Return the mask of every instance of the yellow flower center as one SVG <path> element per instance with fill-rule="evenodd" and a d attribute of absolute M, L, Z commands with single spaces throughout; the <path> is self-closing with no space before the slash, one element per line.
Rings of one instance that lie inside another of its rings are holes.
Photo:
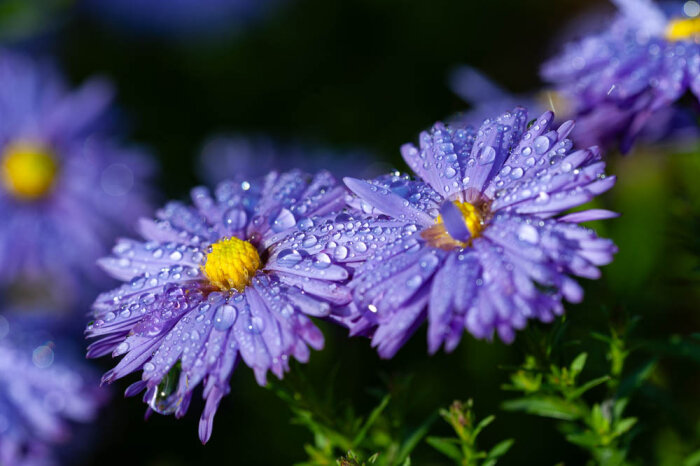
<path fill-rule="evenodd" d="M 463 248 L 469 246 L 471 239 L 478 237 L 484 228 L 483 213 L 478 207 L 468 202 L 453 201 L 453 204 L 458 208 L 462 215 L 464 222 L 470 233 L 471 237 L 468 242 L 465 242 L 452 238 L 446 229 L 442 218 L 439 214 L 434 225 L 423 231 L 421 235 L 428 243 L 437 248 L 446 249 Z"/>
<path fill-rule="evenodd" d="M 223 239 L 211 245 L 205 264 L 202 268 L 210 283 L 223 291 L 234 289 L 240 292 L 249 284 L 256 271 L 261 267 L 261 261 L 256 248 L 249 242 L 233 237 Z"/>
<path fill-rule="evenodd" d="M 700 17 L 695 17 L 693 18 L 676 19 L 669 22 L 665 33 L 665 38 L 670 41 L 676 41 L 700 38 Z"/>
<path fill-rule="evenodd" d="M 11 143 L 5 148 L 1 164 L 1 172 L 2 183 L 7 190 L 16 197 L 25 200 L 35 200 L 45 195 L 53 186 L 58 168 L 54 157 L 50 150 L 44 146 L 39 144 L 19 141 Z"/>

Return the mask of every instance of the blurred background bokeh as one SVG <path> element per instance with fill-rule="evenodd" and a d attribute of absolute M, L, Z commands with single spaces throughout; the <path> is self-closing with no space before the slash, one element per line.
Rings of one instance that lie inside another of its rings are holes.
<path fill-rule="evenodd" d="M 67 0 L 3 0 L 0 4 L 0 36 L 4 45 L 55 59 L 74 85 L 96 74 L 109 77 L 116 85 L 120 122 L 131 139 L 152 149 L 162 168 L 159 181 L 164 198 L 185 198 L 193 185 L 205 182 L 198 167 L 202 145 L 214 134 L 261 134 L 283 144 L 322 147 L 339 152 L 357 151 L 369 154 L 380 167 L 406 170 L 397 149 L 435 121 L 468 107 L 447 86 L 448 71 L 461 64 L 471 64 L 511 91 L 522 94 L 539 86 L 538 67 L 559 46 L 558 39 L 573 19 L 596 9 L 613 11 L 608 3 L 585 0 L 471 1 L 461 0 L 290 0 L 269 6 L 250 23 L 203 31 L 149 30 L 105 18 L 98 1 L 73 3 Z M 632 341 L 654 342 L 630 358 L 630 372 L 652 359 L 657 360 L 648 388 L 635 395 L 629 411 L 644 421 L 633 441 L 633 457 L 645 464 L 681 464 L 679 459 L 700 448 L 700 350 L 678 342 L 700 330 L 700 295 L 698 263 L 700 153 L 639 146 L 627 157 L 610 153 L 610 172 L 619 175 L 618 186 L 596 203 L 624 215 L 595 228 L 618 243 L 620 252 L 598 282 L 585 282 L 587 297 L 581 305 L 568 305 L 565 361 L 585 348 L 591 353 L 591 331 L 606 332 L 610 324 L 638 318 Z M 392 390 L 403 420 L 392 428 L 410 431 L 451 400 L 473 398 L 477 415 L 496 414 L 496 421 L 482 436 L 487 446 L 507 437 L 516 441 L 499 465 L 586 464 L 580 449 L 565 442 L 549 420 L 500 410 L 509 367 L 522 362 L 527 336 L 519 336 L 514 344 L 490 343 L 466 337 L 454 353 L 427 356 L 424 329 L 391 361 L 380 361 L 365 339 L 347 339 L 345 330 L 325 325 L 326 350 L 314 353 L 309 364 L 294 366 L 319 392 L 332 391 L 338 417 L 351 407 L 359 412 L 369 412 L 378 401 L 377 393 Z M 271 390 L 256 386 L 252 372 L 242 366 L 232 378 L 232 393 L 222 401 L 211 442 L 203 447 L 196 436 L 201 403 L 197 400 L 183 420 L 154 415 L 144 423 L 142 402 L 118 396 L 104 411 L 89 440 L 96 445 L 85 464 L 174 466 L 200 464 L 283 465 L 305 460 L 304 444 L 313 440 L 307 429 L 291 423 L 290 408 Z M 425 443 L 412 453 L 412 465 L 444 464 L 444 458 Z M 595 375 L 608 370 L 602 345 L 599 354 L 592 354 L 586 370 Z M 120 380 L 113 388 L 121 392 L 128 384 Z M 450 431 L 437 421 L 435 431 Z M 97 362 L 107 369 L 112 364 L 106 359 Z"/>

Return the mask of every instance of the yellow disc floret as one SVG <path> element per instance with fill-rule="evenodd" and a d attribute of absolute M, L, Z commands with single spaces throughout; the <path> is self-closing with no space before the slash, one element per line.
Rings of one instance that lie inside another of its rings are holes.
<path fill-rule="evenodd" d="M 479 213 L 475 206 L 470 203 L 466 202 L 454 201 L 453 204 L 459 209 L 462 214 L 464 221 L 472 236 L 475 237 L 479 235 L 482 229 L 482 221 Z M 443 222 L 441 216 L 436 217 L 436 224 L 442 224 Z"/>
<path fill-rule="evenodd" d="M 53 186 L 58 168 L 54 157 L 50 150 L 39 144 L 19 141 L 9 144 L 5 149 L 2 157 L 1 170 L 2 183 L 6 190 L 18 198 L 25 200 L 33 200 L 43 197 Z"/>
<path fill-rule="evenodd" d="M 441 216 L 436 217 L 434 225 L 424 230 L 421 235 L 426 241 L 434 247 L 445 249 L 463 248 L 471 245 L 471 239 L 478 237 L 481 233 L 484 227 L 484 213 L 482 209 L 469 202 L 453 201 L 453 203 L 460 211 L 464 221 L 471 235 L 470 241 L 466 242 L 457 240 L 451 237 L 446 229 Z"/>
<path fill-rule="evenodd" d="M 690 40 L 700 38 L 700 17 L 690 18 L 678 19 L 670 21 L 666 29 L 665 36 L 667 40 L 671 41 Z"/>
<path fill-rule="evenodd" d="M 202 268 L 211 284 L 223 291 L 234 289 L 240 292 L 249 284 L 256 271 L 260 268 L 261 264 L 260 258 L 256 248 L 249 242 L 233 237 L 223 239 L 211 245 L 205 264 Z"/>

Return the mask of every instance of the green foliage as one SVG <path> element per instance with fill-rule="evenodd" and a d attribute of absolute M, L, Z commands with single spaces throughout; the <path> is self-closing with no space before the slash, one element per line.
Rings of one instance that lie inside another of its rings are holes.
<path fill-rule="evenodd" d="M 405 409 L 390 409 L 390 403 L 398 404 L 397 400 L 407 391 L 408 379 L 392 380 L 390 393 L 374 393 L 378 401 L 373 409 L 365 415 L 358 414 L 349 402 L 336 400 L 334 396 L 333 383 L 328 384 L 326 392 L 320 396 L 299 369 L 293 376 L 288 376 L 284 382 L 275 386 L 275 391 L 289 406 L 293 414 L 293 422 L 306 428 L 314 435 L 314 442 L 304 446 L 309 459 L 298 466 L 325 465 L 361 466 L 366 465 L 387 466 L 391 465 L 410 466 L 409 455 L 427 433 L 436 416 L 431 416 L 415 428 L 408 428 L 404 418 Z"/>
<path fill-rule="evenodd" d="M 624 412 L 629 400 L 630 393 L 649 377 L 655 365 L 655 360 L 650 361 L 627 377 L 623 378 L 625 363 L 630 352 L 625 340 L 625 332 L 618 332 L 613 329 L 611 335 L 593 334 L 594 338 L 605 343 L 607 348 L 606 357 L 609 363 L 609 373 L 583 381 L 581 375 L 586 367 L 589 355 L 582 351 L 567 365 L 562 366 L 551 363 L 552 351 L 545 352 L 547 358 L 526 357 L 525 363 L 510 375 L 510 384 L 503 386 L 505 390 L 521 392 L 523 396 L 504 402 L 502 406 L 505 410 L 523 412 L 560 421 L 558 427 L 567 441 L 586 450 L 595 464 L 614 466 L 628 464 L 628 447 L 638 418 L 625 416 Z M 589 400 L 589 392 L 597 388 L 604 389 L 606 395 Z"/>
<path fill-rule="evenodd" d="M 338 459 L 336 462 L 338 466 L 365 466 L 375 464 L 379 454 L 375 454 L 369 457 L 366 461 L 362 460 L 360 456 L 350 450 L 346 455 Z M 408 460 L 406 466 L 410 466 L 410 460 Z"/>
<path fill-rule="evenodd" d="M 499 458 L 507 453 L 513 443 L 512 439 L 502 441 L 488 451 L 479 451 L 477 444 L 477 438 L 483 429 L 494 421 L 495 416 L 489 416 L 478 422 L 473 412 L 473 402 L 470 398 L 466 403 L 454 401 L 448 410 L 440 410 L 440 416 L 451 425 L 457 437 L 429 437 L 425 440 L 437 450 L 454 461 L 459 466 L 492 466 L 496 464 Z"/>

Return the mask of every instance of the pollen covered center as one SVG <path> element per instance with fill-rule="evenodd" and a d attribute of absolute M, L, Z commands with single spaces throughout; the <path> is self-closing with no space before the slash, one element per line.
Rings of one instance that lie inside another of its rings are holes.
<path fill-rule="evenodd" d="M 19 141 L 11 143 L 5 148 L 2 158 L 1 167 L 1 175 L 2 183 L 6 190 L 16 197 L 25 200 L 35 200 L 44 196 L 54 184 L 58 168 L 54 156 L 49 149 L 40 144 Z"/>
<path fill-rule="evenodd" d="M 668 23 L 665 34 L 665 38 L 670 41 L 676 41 L 700 38 L 700 17 L 696 17 L 692 18 L 686 18 L 673 20 Z"/>
<path fill-rule="evenodd" d="M 468 231 L 468 238 L 462 236 L 458 237 L 454 237 L 446 226 L 442 215 L 438 215 L 433 226 L 428 228 L 422 232 L 422 236 L 428 243 L 437 248 L 446 249 L 463 248 L 469 246 L 472 239 L 478 237 L 481 233 L 484 227 L 484 222 L 483 213 L 480 208 L 469 202 L 453 201 L 452 204 L 457 208 Z"/>
<path fill-rule="evenodd" d="M 223 291 L 234 289 L 240 292 L 249 284 L 256 271 L 261 267 L 261 261 L 256 248 L 249 242 L 233 237 L 224 238 L 210 246 L 210 251 L 207 256 L 205 264 L 202 268 L 211 284 Z"/>

